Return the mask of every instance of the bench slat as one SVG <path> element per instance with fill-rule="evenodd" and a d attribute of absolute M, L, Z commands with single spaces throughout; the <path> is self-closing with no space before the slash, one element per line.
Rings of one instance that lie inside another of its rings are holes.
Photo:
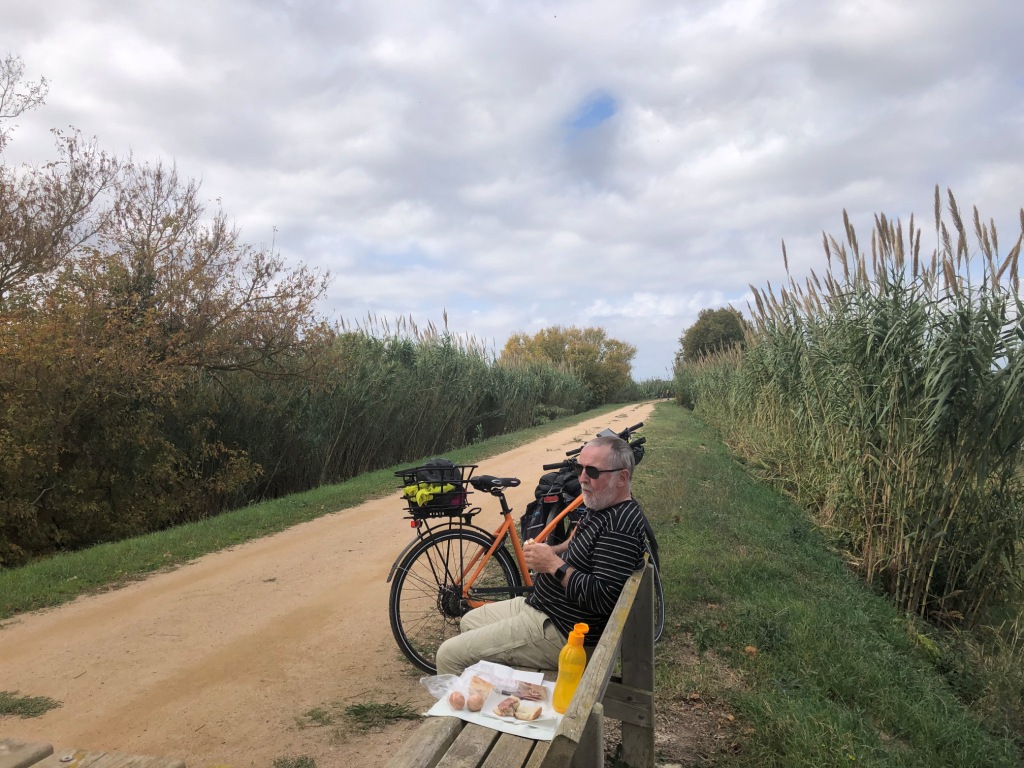
<path fill-rule="evenodd" d="M 543 765 L 551 742 L 543 741 L 545 742 L 537 742 L 532 752 L 528 761 L 524 764 L 524 768 L 539 768 Z"/>
<path fill-rule="evenodd" d="M 651 692 L 649 700 L 645 697 L 645 721 L 624 720 L 622 724 L 621 737 L 622 750 L 625 763 L 630 768 L 655 766 L 654 723 L 654 628 L 655 592 L 652 566 L 648 565 L 644 572 L 644 577 L 630 611 L 630 619 L 625 625 L 622 639 L 621 680 L 624 687 Z"/>
<path fill-rule="evenodd" d="M 453 717 L 424 717 L 423 721 L 412 737 L 406 740 L 402 747 L 387 764 L 387 768 L 435 768 L 440 758 L 454 741 L 463 727 L 463 721 Z"/>
<path fill-rule="evenodd" d="M 53 747 L 49 744 L 34 742 L 24 742 L 2 737 L 0 741 L 0 768 L 25 768 L 47 757 L 53 753 Z"/>
<path fill-rule="evenodd" d="M 537 742 L 517 735 L 502 733 L 481 768 L 521 768 L 527 760 Z"/>
<path fill-rule="evenodd" d="M 73 750 L 51 755 L 42 761 L 35 764 L 31 768 L 185 768 L 185 762 L 176 758 L 134 755 L 111 752 L 80 750 Z"/>
<path fill-rule="evenodd" d="M 643 571 L 634 574 L 628 579 L 597 645 L 588 659 L 585 671 L 559 728 L 559 733 L 575 744 L 579 744 L 591 712 L 592 703 L 601 701 L 616 663 L 620 639 L 631 606 L 639 588 Z"/>
<path fill-rule="evenodd" d="M 653 695 L 648 691 L 633 688 L 613 681 L 609 683 L 602 702 L 607 716 L 625 723 L 642 726 L 650 726 L 653 707 Z"/>
<path fill-rule="evenodd" d="M 437 768 L 475 768 L 480 765 L 501 733 L 492 729 L 472 723 L 466 723 L 455 740 L 441 759 L 437 764 Z"/>

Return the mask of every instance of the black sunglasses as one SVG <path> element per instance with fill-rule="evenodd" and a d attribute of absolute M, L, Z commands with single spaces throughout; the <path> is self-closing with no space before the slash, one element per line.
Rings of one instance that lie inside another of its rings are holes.
<path fill-rule="evenodd" d="M 624 470 L 626 468 L 604 469 L 599 469 L 595 467 L 579 464 L 577 464 L 575 468 L 575 474 L 578 478 L 585 472 L 592 480 L 597 480 L 602 473 L 616 472 Z"/>

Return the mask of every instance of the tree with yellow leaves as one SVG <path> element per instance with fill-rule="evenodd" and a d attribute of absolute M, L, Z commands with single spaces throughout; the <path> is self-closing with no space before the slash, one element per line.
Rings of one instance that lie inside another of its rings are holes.
<path fill-rule="evenodd" d="M 586 328 L 553 326 L 542 330 L 531 336 L 522 332 L 511 335 L 502 351 L 498 362 L 505 364 L 544 362 L 570 370 L 584 382 L 588 392 L 589 407 L 615 401 L 621 397 L 631 382 L 631 364 L 637 349 L 628 343 L 609 337 L 604 329 L 595 327 Z"/>

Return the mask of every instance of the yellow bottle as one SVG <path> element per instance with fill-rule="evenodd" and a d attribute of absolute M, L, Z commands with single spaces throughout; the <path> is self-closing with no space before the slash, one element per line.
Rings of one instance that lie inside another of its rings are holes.
<path fill-rule="evenodd" d="M 589 626 L 584 623 L 577 623 L 569 636 L 568 641 L 559 654 L 558 673 L 553 694 L 553 707 L 557 713 L 562 714 L 566 711 L 580 681 L 586 665 L 586 652 L 583 646 L 584 635 L 589 631 Z"/>

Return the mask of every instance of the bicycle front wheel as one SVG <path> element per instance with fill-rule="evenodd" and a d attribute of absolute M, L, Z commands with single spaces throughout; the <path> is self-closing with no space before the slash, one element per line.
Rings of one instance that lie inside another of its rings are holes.
<path fill-rule="evenodd" d="M 393 634 L 403 654 L 417 667 L 431 674 L 436 672 L 435 658 L 438 647 L 448 638 L 458 634 L 460 618 L 477 603 L 512 598 L 522 585 L 522 580 L 513 558 L 504 545 L 496 550 L 473 583 L 468 598 L 463 593 L 464 582 L 493 543 L 494 537 L 479 530 L 454 528 L 429 536 L 411 549 L 398 567 L 391 586 L 389 601 L 389 618 Z"/>

